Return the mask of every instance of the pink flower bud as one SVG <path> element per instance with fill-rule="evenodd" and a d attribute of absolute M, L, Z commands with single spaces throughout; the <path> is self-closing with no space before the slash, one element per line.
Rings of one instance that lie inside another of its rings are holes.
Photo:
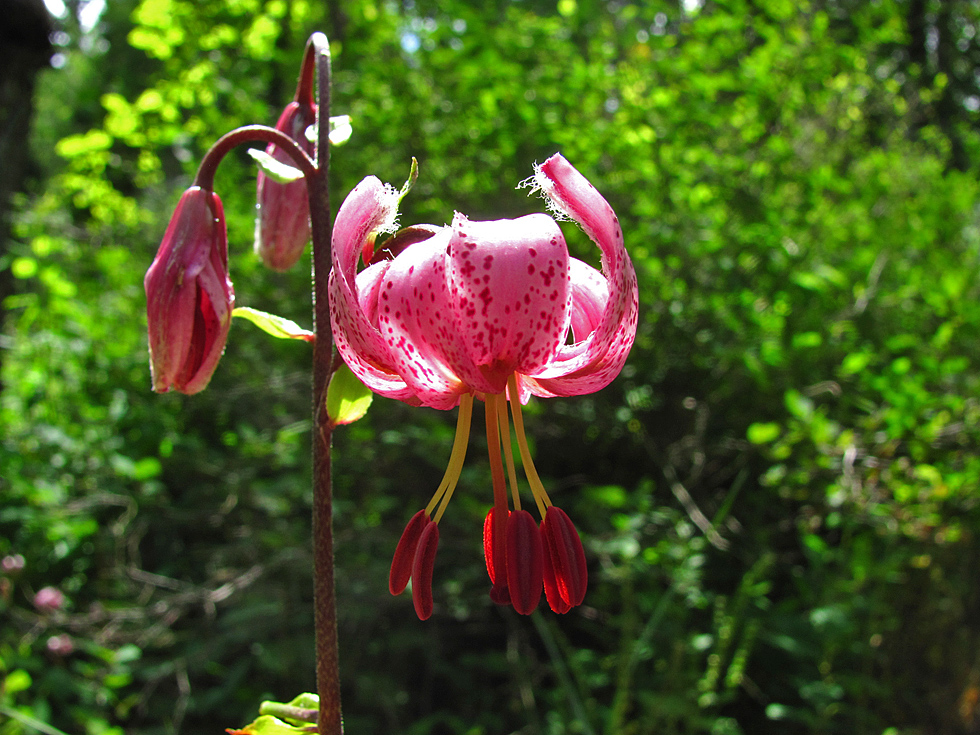
<path fill-rule="evenodd" d="M 48 652 L 56 656 L 61 657 L 70 655 L 74 650 L 74 644 L 72 638 L 66 634 L 60 634 L 48 638 L 46 645 Z"/>
<path fill-rule="evenodd" d="M 12 575 L 18 573 L 24 569 L 25 565 L 25 560 L 23 556 L 19 554 L 12 554 L 4 557 L 0 563 L 0 569 L 6 574 Z"/>
<path fill-rule="evenodd" d="M 232 317 L 234 294 L 228 273 L 227 235 L 223 209 L 219 196 L 194 185 L 183 194 L 171 219 L 158 252 L 144 279 L 146 293 L 150 357 L 153 391 L 164 392 L 174 389 L 187 394 L 199 392 L 207 385 L 223 352 Z"/>
<path fill-rule="evenodd" d="M 38 591 L 34 596 L 33 603 L 38 610 L 43 613 L 49 613 L 59 610 L 64 604 L 65 599 L 63 593 L 55 587 L 47 586 Z"/>
<path fill-rule="evenodd" d="M 305 179 L 282 183 L 273 180 L 260 170 L 257 179 L 257 212 L 254 244 L 255 250 L 267 267 L 279 271 L 288 270 L 297 262 L 311 237 L 309 204 Z M 303 104 L 293 100 L 285 109 L 276 125 L 276 129 L 291 137 L 310 155 L 314 155 L 314 144 L 306 138 L 306 128 L 315 123 L 316 106 Z M 266 153 L 282 163 L 294 165 L 293 160 L 272 143 L 266 149 Z"/>

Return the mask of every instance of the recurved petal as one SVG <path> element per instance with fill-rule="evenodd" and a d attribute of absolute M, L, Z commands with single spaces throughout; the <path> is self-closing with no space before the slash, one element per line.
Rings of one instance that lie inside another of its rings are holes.
<path fill-rule="evenodd" d="M 553 361 L 546 368 L 531 375 L 553 395 L 573 395 L 591 391 L 608 383 L 617 372 L 614 366 L 622 365 L 635 337 L 638 307 L 638 291 L 635 271 L 623 243 L 623 234 L 615 213 L 598 191 L 573 166 L 557 153 L 537 169 L 534 181 L 557 210 L 580 224 L 588 235 L 602 250 L 602 272 L 607 284 L 608 293 L 601 315 L 590 335 L 574 344 L 561 347 Z M 585 294 L 596 294 L 595 289 L 586 282 L 581 284 L 579 292 L 580 306 Z M 589 372 L 602 373 L 602 380 L 591 381 L 580 379 Z M 581 278 L 585 272 L 578 269 L 576 277 Z"/>
<path fill-rule="evenodd" d="M 624 319 L 620 321 L 605 353 L 595 356 L 584 366 L 555 378 L 540 377 L 551 374 L 550 368 L 537 376 L 526 378 L 526 384 L 532 393 L 541 397 L 549 397 L 587 394 L 600 390 L 613 381 L 620 372 L 627 358 L 635 337 L 637 309 L 634 301 Z M 587 338 L 598 326 L 602 319 L 608 298 L 607 282 L 600 273 L 586 264 L 573 259 L 571 270 L 573 277 L 571 320 L 573 334 L 577 341 L 573 344 L 562 347 L 555 362 L 567 366 L 573 364 L 574 357 L 587 353 L 590 343 Z"/>
<path fill-rule="evenodd" d="M 534 214 L 512 220 L 477 222 L 458 214 L 454 218 L 449 253 L 450 266 L 449 283 L 462 341 L 472 362 L 479 367 L 493 392 L 502 392 L 511 373 L 535 373 L 549 363 L 565 337 L 570 294 L 567 247 L 558 225 L 548 215 Z"/>
<path fill-rule="evenodd" d="M 364 244 L 373 233 L 391 224 L 396 214 L 397 194 L 375 177 L 366 177 L 346 198 L 337 215 L 332 238 L 334 266 L 330 274 L 328 287 L 333 337 L 344 360 L 359 379 L 376 393 L 412 403 L 413 391 L 394 369 L 387 345 L 381 334 L 365 312 L 358 297 L 357 262 Z"/>

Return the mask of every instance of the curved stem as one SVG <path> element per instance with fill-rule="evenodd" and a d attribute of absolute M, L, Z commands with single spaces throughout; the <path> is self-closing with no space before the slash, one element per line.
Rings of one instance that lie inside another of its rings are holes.
<path fill-rule="evenodd" d="M 267 144 L 274 144 L 291 158 L 296 167 L 301 170 L 309 183 L 317 176 L 318 166 L 291 137 L 272 127 L 261 125 L 250 125 L 234 129 L 220 138 L 208 151 L 202 161 L 195 177 L 194 184 L 208 191 L 213 191 L 214 176 L 221 161 L 230 151 L 239 145 L 251 142 L 261 142 Z"/>
<path fill-rule="evenodd" d="M 313 318 L 316 337 L 313 349 L 313 504 L 314 603 L 315 610 L 317 689 L 319 697 L 318 731 L 322 735 L 342 735 L 342 729 L 332 523 L 331 452 L 332 427 L 325 405 L 327 386 L 334 370 L 333 345 L 330 322 L 327 284 L 331 266 L 331 215 L 329 197 L 329 161 L 330 59 L 327 38 L 321 33 L 314 33 L 308 42 L 301 75 L 305 73 L 309 64 L 315 64 L 317 87 L 317 125 L 316 164 L 312 175 L 307 175 L 313 249 Z"/>

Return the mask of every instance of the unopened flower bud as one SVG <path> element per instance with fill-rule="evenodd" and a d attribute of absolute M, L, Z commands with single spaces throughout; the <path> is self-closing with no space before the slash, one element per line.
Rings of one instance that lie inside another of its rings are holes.
<path fill-rule="evenodd" d="M 74 644 L 72 638 L 66 634 L 62 634 L 49 637 L 46 643 L 46 647 L 49 653 L 59 657 L 67 656 L 74 652 Z"/>
<path fill-rule="evenodd" d="M 288 270 L 297 262 L 311 237 L 309 202 L 305 179 L 282 183 L 272 179 L 260 170 L 257 179 L 257 210 L 254 246 L 256 252 L 267 267 L 279 271 Z M 315 147 L 305 134 L 306 128 L 315 123 L 316 106 L 292 101 L 285 109 L 276 125 L 276 129 L 291 137 L 305 151 L 312 156 Z M 273 143 L 266 147 L 266 153 L 279 162 L 293 165 L 292 159 Z"/>
<path fill-rule="evenodd" d="M 34 596 L 33 603 L 38 610 L 43 613 L 49 613 L 59 610 L 64 604 L 65 599 L 63 593 L 55 587 L 47 586 L 38 591 Z"/>
<path fill-rule="evenodd" d="M 183 194 L 171 219 L 158 252 L 144 279 L 146 294 L 150 357 L 153 391 L 164 392 L 174 389 L 187 394 L 199 392 L 207 385 L 223 352 L 232 317 L 234 294 L 228 273 L 227 236 L 223 207 L 215 192 L 193 186 Z"/>

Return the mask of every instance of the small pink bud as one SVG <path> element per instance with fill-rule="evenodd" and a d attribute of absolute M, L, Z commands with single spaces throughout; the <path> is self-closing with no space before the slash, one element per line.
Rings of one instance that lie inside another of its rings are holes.
<path fill-rule="evenodd" d="M 507 578 L 509 594 L 514 608 L 520 614 L 529 615 L 535 610 L 539 602 L 542 590 L 542 564 L 543 550 L 540 530 L 529 512 L 524 510 L 510 512 L 507 524 L 506 540 L 507 546 Z"/>
<path fill-rule="evenodd" d="M 424 509 L 417 512 L 408 523 L 399 541 L 394 554 L 389 577 L 389 590 L 392 595 L 399 595 L 404 591 L 411 577 L 416 553 L 422 533 L 431 521 Z"/>
<path fill-rule="evenodd" d="M 439 536 L 438 525 L 430 520 L 422 532 L 417 546 L 412 572 L 412 585 L 413 601 L 416 612 L 420 620 L 426 620 L 431 616 L 433 608 L 432 581 L 435 559 L 438 546 Z"/>
<path fill-rule="evenodd" d="M 147 301 L 147 317 L 153 391 L 164 392 L 174 389 L 187 394 L 199 392 L 207 385 L 223 352 L 232 317 L 234 294 L 228 275 L 227 236 L 223 209 L 219 196 L 194 185 L 183 194 L 171 219 L 158 252 L 144 279 Z"/>
<path fill-rule="evenodd" d="M 257 179 L 257 212 L 254 244 L 255 250 L 267 267 L 279 271 L 288 270 L 297 262 L 311 237 L 309 201 L 305 179 L 284 183 L 272 180 L 260 170 Z M 314 155 L 314 145 L 305 135 L 306 128 L 315 123 L 316 105 L 304 105 L 294 100 L 285 108 L 276 125 L 276 129 L 291 137 L 310 155 Z M 294 165 L 293 160 L 273 144 L 266 147 L 266 153 L 279 162 Z"/>
<path fill-rule="evenodd" d="M 554 506 L 549 506 L 540 527 L 544 538 L 544 553 L 547 558 L 544 567 L 544 578 L 545 592 L 550 606 L 557 613 L 567 612 L 569 608 L 582 604 L 587 588 L 587 568 L 584 551 L 577 531 L 565 512 Z"/>
<path fill-rule="evenodd" d="M 61 608 L 64 604 L 65 599 L 63 593 L 55 587 L 47 586 L 38 591 L 34 596 L 33 603 L 38 610 L 43 613 L 48 613 L 53 612 Z"/>
<path fill-rule="evenodd" d="M 19 554 L 12 554 L 4 557 L 0 563 L 0 570 L 9 575 L 17 574 L 23 570 L 25 566 L 25 560 L 23 556 Z"/>
<path fill-rule="evenodd" d="M 48 652 L 56 656 L 61 657 L 70 655 L 74 650 L 74 644 L 72 638 L 66 634 L 60 634 L 48 638 L 46 645 Z"/>

